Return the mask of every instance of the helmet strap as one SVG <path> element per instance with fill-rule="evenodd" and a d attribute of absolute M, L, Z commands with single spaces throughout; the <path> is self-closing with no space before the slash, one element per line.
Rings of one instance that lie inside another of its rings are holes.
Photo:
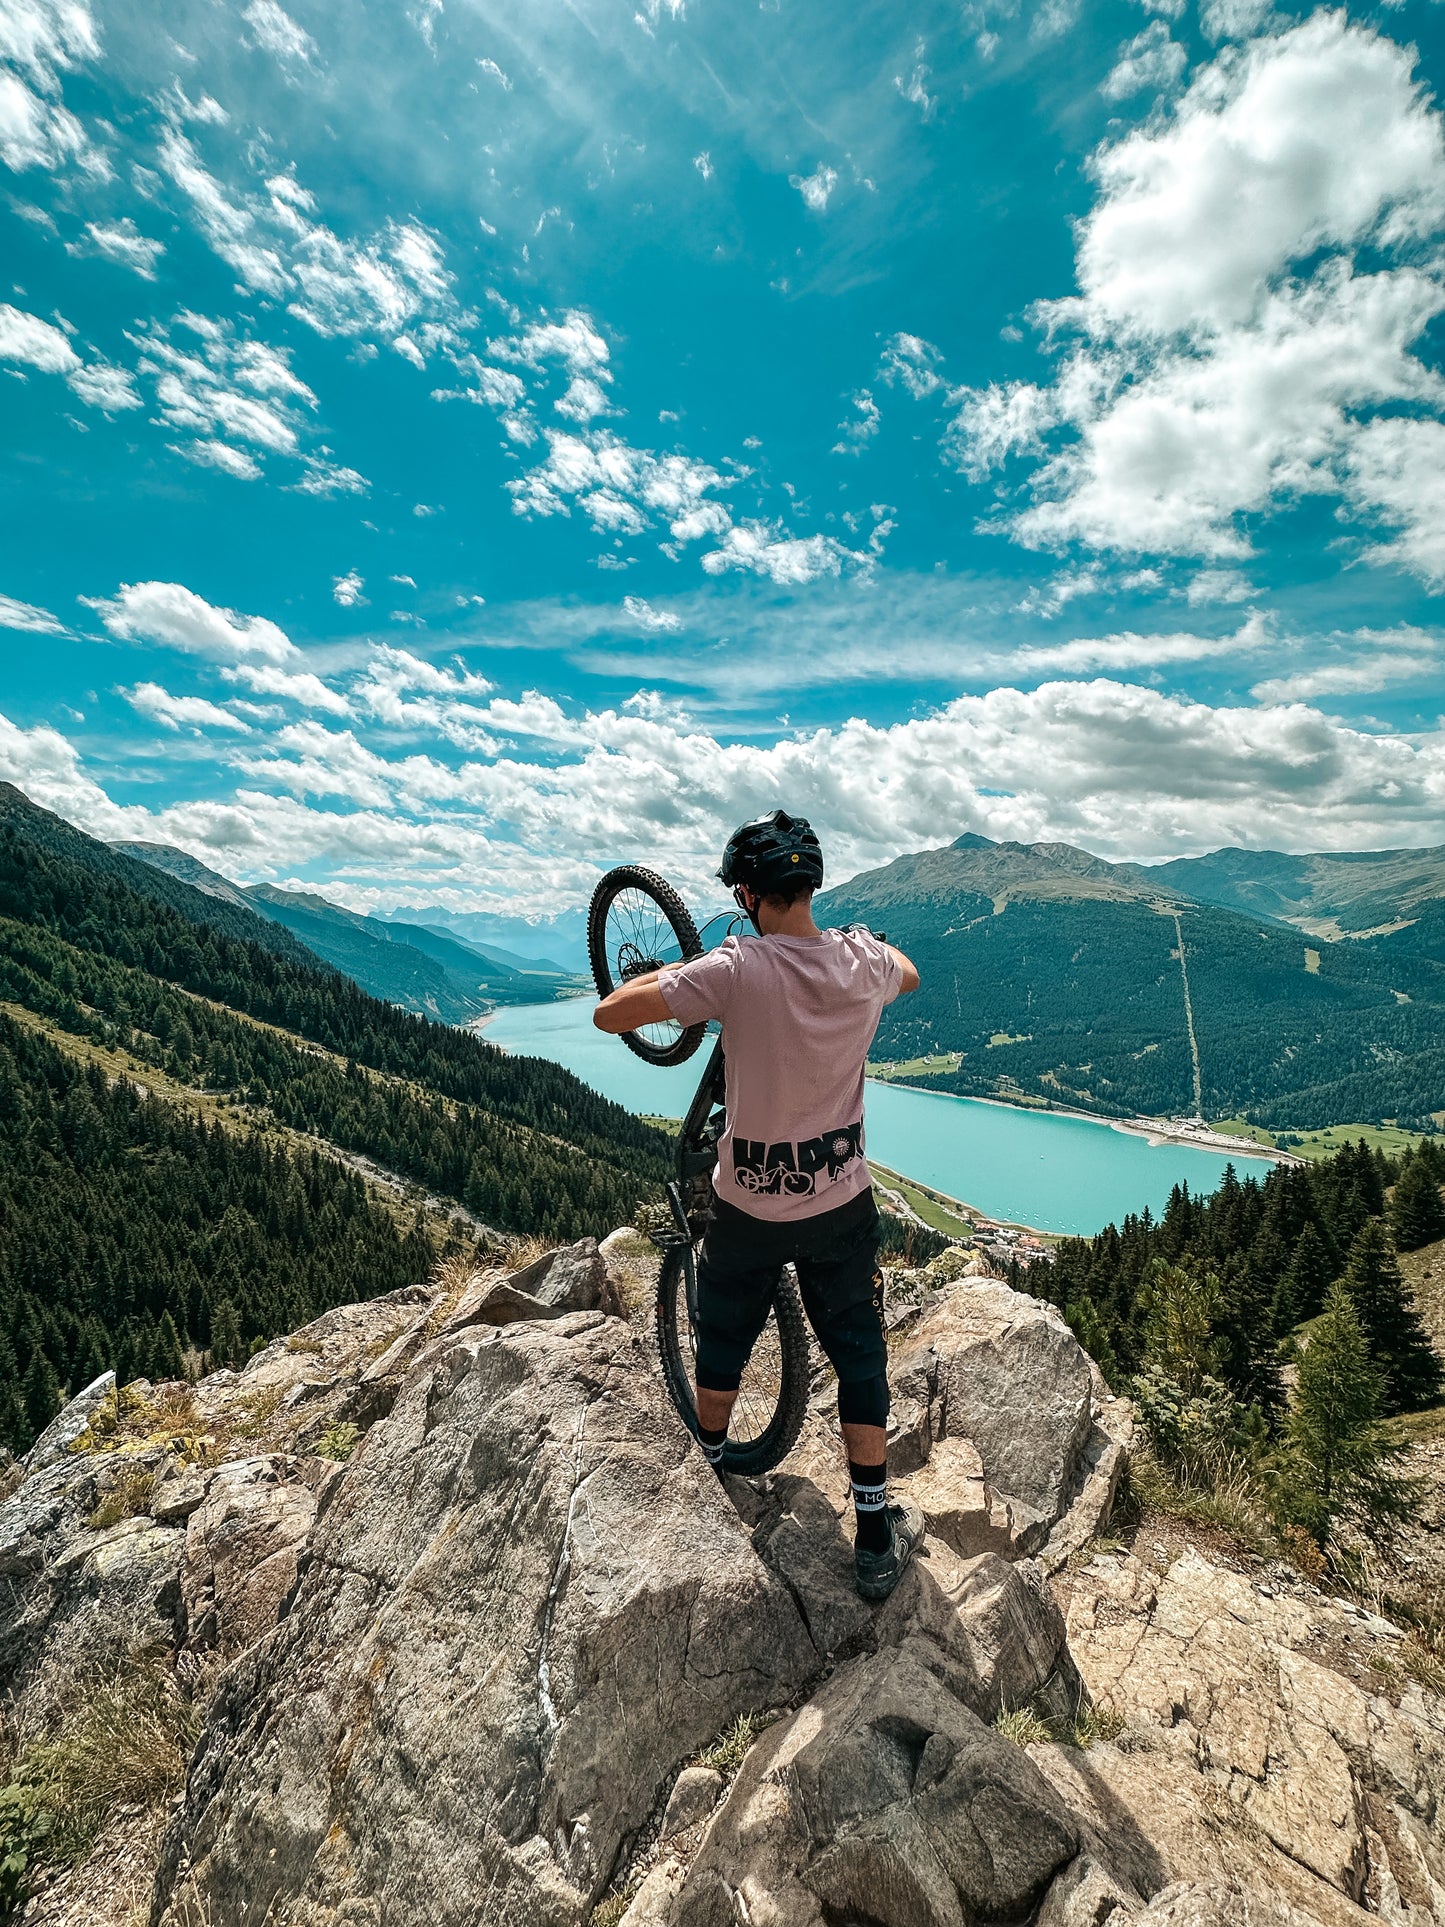
<path fill-rule="evenodd" d="M 733 895 L 735 903 L 747 916 L 757 934 L 762 935 L 756 907 L 749 907 L 746 900 L 744 887 L 740 885 L 734 888 Z M 761 900 L 757 893 L 753 892 L 755 905 L 760 904 Z"/>

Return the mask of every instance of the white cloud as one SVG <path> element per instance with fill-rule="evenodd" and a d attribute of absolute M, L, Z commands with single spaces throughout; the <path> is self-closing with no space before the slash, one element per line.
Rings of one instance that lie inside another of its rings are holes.
<path fill-rule="evenodd" d="M 924 62 L 925 44 L 921 39 L 916 42 L 913 67 L 907 81 L 900 74 L 894 77 L 895 87 L 903 98 L 919 108 L 925 121 L 931 118 L 937 101 L 927 93 L 927 83 L 930 77 L 930 69 Z"/>
<path fill-rule="evenodd" d="M 820 213 L 825 212 L 830 197 L 838 182 L 838 175 L 836 169 L 820 163 L 812 175 L 805 177 L 795 174 L 789 176 L 789 185 L 799 192 L 810 211 Z"/>
<path fill-rule="evenodd" d="M 513 84 L 510 78 L 495 60 L 488 58 L 480 58 L 477 63 L 479 69 L 493 78 L 503 87 L 504 91 L 511 92 Z"/>
<path fill-rule="evenodd" d="M 160 165 L 190 202 L 202 235 L 216 254 L 233 269 L 246 289 L 287 302 L 289 311 L 323 336 L 409 341 L 414 349 L 461 343 L 455 330 L 462 322 L 437 237 L 414 220 L 389 220 L 372 236 L 348 242 L 315 218 L 316 198 L 288 171 L 267 178 L 264 193 L 231 194 L 206 168 L 189 137 L 171 125 L 160 143 Z"/>
<path fill-rule="evenodd" d="M 251 733 L 251 725 L 242 718 L 201 697 L 176 697 L 154 682 L 145 682 L 119 692 L 137 712 L 171 730 L 219 728 L 244 734 Z"/>
<path fill-rule="evenodd" d="M 236 479 L 249 481 L 260 479 L 263 472 L 258 462 L 246 452 L 213 439 L 200 439 L 184 444 L 171 444 L 172 449 L 197 466 L 213 468 Z"/>
<path fill-rule="evenodd" d="M 1291 704 L 1322 696 L 1351 695 L 1380 692 L 1395 683 L 1428 682 L 1438 677 L 1441 666 L 1440 655 L 1379 653 L 1375 655 L 1320 664 L 1287 676 L 1270 679 L 1254 685 L 1250 694 L 1264 704 Z"/>
<path fill-rule="evenodd" d="M 340 606 L 350 608 L 367 602 L 363 594 L 364 580 L 358 571 L 353 570 L 333 579 L 333 598 Z"/>
<path fill-rule="evenodd" d="M 1272 15 L 1271 0 L 1203 0 L 1200 10 L 1201 26 L 1206 35 L 1214 40 L 1244 38 L 1261 31 L 1270 23 Z"/>
<path fill-rule="evenodd" d="M 109 223 L 88 222 L 86 231 L 95 250 L 107 258 L 130 269 L 144 279 L 155 280 L 155 262 L 166 251 L 163 243 L 143 235 L 128 216 Z"/>
<path fill-rule="evenodd" d="M 878 432 L 881 422 L 881 413 L 870 392 L 862 388 L 851 398 L 855 415 L 838 424 L 842 439 L 833 446 L 833 453 L 859 455 L 864 447 Z"/>
<path fill-rule="evenodd" d="M 558 321 L 544 320 L 533 323 L 519 334 L 488 340 L 486 351 L 497 359 L 541 370 L 550 361 L 560 361 L 570 376 L 590 376 L 596 380 L 610 380 L 608 345 L 594 321 L 584 310 L 568 310 Z"/>
<path fill-rule="evenodd" d="M 1256 592 L 1243 572 L 1233 569 L 1206 569 L 1198 572 L 1189 580 L 1185 596 L 1191 606 L 1239 602 L 1247 599 Z"/>
<path fill-rule="evenodd" d="M 693 166 L 700 173 L 705 183 L 711 179 L 715 171 L 708 151 L 703 151 L 694 157 Z"/>
<path fill-rule="evenodd" d="M 1177 84 L 1187 64 L 1186 50 L 1171 38 L 1168 28 L 1162 20 L 1156 20 L 1121 49 L 1116 63 L 1099 90 L 1109 99 L 1124 99 L 1146 90 L 1170 90 Z"/>
<path fill-rule="evenodd" d="M 7 0 L 0 8 L 0 160 L 17 173 L 34 166 L 54 171 L 71 163 L 96 176 L 107 176 L 111 170 L 103 152 L 94 146 L 79 120 L 61 101 L 62 75 L 100 56 L 94 20 L 84 0 Z"/>
<path fill-rule="evenodd" d="M 1398 562 L 1438 589 L 1445 584 L 1445 425 L 1439 421 L 1397 417 L 1368 423 L 1355 435 L 1346 460 L 1345 493 L 1362 512 L 1398 526 L 1399 534 L 1372 550 L 1373 559 Z"/>
<path fill-rule="evenodd" d="M 241 15 L 253 31 L 256 46 L 270 53 L 280 62 L 310 62 L 317 56 L 317 47 L 312 37 L 291 18 L 275 0 L 251 0 Z"/>
<path fill-rule="evenodd" d="M 718 548 L 702 556 L 702 567 L 708 574 L 719 575 L 733 570 L 765 577 L 778 584 L 801 585 L 823 578 L 838 577 L 846 567 L 869 567 L 871 557 L 848 549 L 833 538 L 817 534 L 805 537 L 790 536 L 781 524 L 759 520 L 749 520 L 727 529 Z"/>
<path fill-rule="evenodd" d="M 914 399 L 921 399 L 943 387 L 943 378 L 939 371 L 942 358 L 939 350 L 932 344 L 915 335 L 900 333 L 893 336 L 886 346 L 880 364 L 880 376 L 891 383 L 902 384 Z"/>
<path fill-rule="evenodd" d="M 0 595 L 0 628 L 15 631 L 60 634 L 66 633 L 63 624 L 49 611 L 5 595 Z"/>
<path fill-rule="evenodd" d="M 281 629 L 267 618 L 242 616 L 210 604 L 182 584 L 154 582 L 121 585 L 114 597 L 87 599 L 111 634 L 123 639 L 156 643 L 223 663 L 259 660 L 279 665 L 298 658 L 301 653 Z"/>
<path fill-rule="evenodd" d="M 1074 841 L 1107 856 L 1163 856 L 1232 844 L 1278 848 L 1366 848 L 1436 840 L 1445 791 L 1445 739 L 1438 733 L 1409 738 L 1357 731 L 1298 703 L 1218 708 L 1103 679 L 990 690 L 885 728 L 858 720 L 780 740 L 723 743 L 658 703 L 569 716 L 547 697 L 473 703 L 475 730 L 490 737 L 459 765 L 416 752 L 384 756 L 352 730 L 302 723 L 274 732 L 264 753 L 229 753 L 246 785 L 225 798 L 156 812 L 116 810 L 88 779 L 62 737 L 0 727 L 0 766 L 44 801 L 108 835 L 145 835 L 206 851 L 230 874 L 294 874 L 300 865 L 321 862 L 359 905 L 441 900 L 459 907 L 511 897 L 516 908 L 586 901 L 600 851 L 640 850 L 684 883 L 705 887 L 724 837 L 736 822 L 778 798 L 809 815 L 822 833 L 831 879 L 974 829 L 999 839 Z M 521 755 L 503 739 L 541 744 L 545 755 Z M 339 798 L 341 809 L 304 807 L 305 797 Z M 398 727 L 431 727 L 405 706 Z"/>
<path fill-rule="evenodd" d="M 623 600 L 623 611 L 644 630 L 653 633 L 677 633 L 684 627 L 681 618 L 674 613 L 657 610 L 644 598 L 628 595 Z"/>
<path fill-rule="evenodd" d="M 574 376 L 563 397 L 554 403 L 555 412 L 579 423 L 584 423 L 609 410 L 607 396 L 597 382 L 590 377 Z"/>
<path fill-rule="evenodd" d="M 1034 502 L 999 522 L 1027 544 L 1230 559 L 1252 551 L 1240 519 L 1316 493 L 1340 497 L 1361 516 L 1400 530 L 1377 552 L 1435 579 L 1439 517 L 1428 502 L 1434 423 L 1379 412 L 1445 405 L 1445 385 L 1413 348 L 1445 303 L 1441 254 L 1421 245 L 1445 229 L 1445 145 L 1440 118 L 1411 79 L 1411 53 L 1340 13 L 1320 12 L 1298 26 L 1224 54 L 1197 74 L 1178 107 L 1095 154 L 1099 199 L 1077 230 L 1078 296 L 1042 304 L 1037 315 L 1053 334 L 1076 337 L 1051 384 L 951 390 L 946 448 L 976 478 L 1018 453 L 1039 460 L 1046 435 L 1064 435 L 1033 473 Z"/>
<path fill-rule="evenodd" d="M 7 304 L 0 304 L 0 360 L 31 367 L 42 373 L 62 375 L 80 402 L 110 413 L 141 406 L 140 399 L 134 392 L 127 372 L 101 360 L 87 364 L 81 360 L 63 329 Z"/>
<path fill-rule="evenodd" d="M 307 493 L 361 492 L 367 484 L 354 470 L 339 467 L 306 447 L 315 434 L 316 395 L 290 366 L 289 351 L 258 340 L 237 337 L 229 322 L 183 311 L 169 331 L 153 322 L 148 332 L 132 336 L 139 350 L 137 372 L 153 379 L 161 421 L 193 438 L 178 447 L 188 460 L 252 481 L 262 474 L 261 455 L 301 464 L 291 486 Z"/>
<path fill-rule="evenodd" d="M 38 317 L 7 304 L 0 304 L 0 359 L 31 366 L 44 373 L 69 374 L 80 366 L 80 360 L 64 331 Z"/>

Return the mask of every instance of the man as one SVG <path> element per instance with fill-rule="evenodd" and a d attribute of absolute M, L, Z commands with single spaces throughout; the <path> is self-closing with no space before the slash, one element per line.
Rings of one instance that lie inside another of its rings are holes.
<path fill-rule="evenodd" d="M 807 821 L 777 810 L 743 825 L 729 841 L 719 873 L 758 935 L 728 938 L 717 951 L 636 979 L 611 993 L 593 1013 L 597 1028 L 618 1035 L 671 1017 L 688 1026 L 713 1018 L 721 1021 L 726 1067 L 726 1123 L 713 1180 L 715 1196 L 699 1262 L 696 1391 L 700 1444 L 719 1470 L 729 1419 L 748 1358 L 768 1316 L 781 1268 L 794 1261 L 805 1311 L 838 1377 L 838 1404 L 856 1511 L 855 1559 L 859 1591 L 874 1601 L 892 1592 L 923 1534 L 919 1510 L 886 1503 L 886 1428 L 889 1400 L 877 1254 L 879 1221 L 863 1147 L 864 1068 L 883 1005 L 918 986 L 918 973 L 907 957 L 860 928 L 820 931 L 812 918 L 812 896 L 824 878 L 821 848 Z"/>

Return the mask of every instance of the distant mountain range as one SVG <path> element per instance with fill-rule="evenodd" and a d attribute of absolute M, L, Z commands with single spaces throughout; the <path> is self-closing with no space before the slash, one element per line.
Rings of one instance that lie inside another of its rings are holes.
<path fill-rule="evenodd" d="M 450 931 L 489 956 L 501 958 L 521 968 L 545 970 L 560 974 L 584 974 L 590 969 L 586 944 L 587 910 L 570 908 L 548 917 L 529 918 L 492 912 L 456 913 L 430 906 L 402 908 L 388 914 L 387 921 L 421 923 Z"/>
<path fill-rule="evenodd" d="M 230 906 L 256 924 L 283 927 L 315 954 L 378 998 L 441 1021 L 463 1025 L 502 1003 L 550 1001 L 570 979 L 564 971 L 462 940 L 450 930 L 356 914 L 317 895 L 265 885 L 239 886 L 185 852 L 168 845 L 136 842 L 112 845 L 115 850 Z M 246 933 L 259 941 L 271 941 L 246 925 Z"/>
<path fill-rule="evenodd" d="M 1051 1100 L 1110 1113 L 1244 1115 L 1275 1129 L 1391 1118 L 1420 1125 L 1445 1118 L 1445 849 L 1303 856 L 1233 850 L 1152 866 L 1113 864 L 1071 845 L 999 843 L 971 834 L 856 877 L 818 898 L 818 919 L 835 925 L 860 919 L 883 929 L 917 961 L 924 978 L 919 992 L 885 1011 L 874 1056 L 893 1061 L 957 1054 L 947 1070 L 910 1069 L 910 1080 L 960 1092 Z"/>

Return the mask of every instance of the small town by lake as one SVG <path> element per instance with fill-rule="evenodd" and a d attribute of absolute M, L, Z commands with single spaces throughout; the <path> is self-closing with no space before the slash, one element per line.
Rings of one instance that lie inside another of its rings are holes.
<path fill-rule="evenodd" d="M 870 1079 L 867 1096 L 867 1150 L 878 1162 L 989 1215 L 1051 1233 L 1087 1235 L 1146 1207 L 1157 1214 L 1179 1182 L 1200 1193 L 1216 1189 L 1230 1161 L 1243 1175 L 1265 1175 L 1268 1160 L 1151 1139 L 1101 1120 L 934 1093 Z M 591 1023 L 592 999 L 583 997 L 550 1004 L 500 1008 L 487 1022 L 482 1035 L 509 1052 L 550 1058 L 629 1110 L 643 1114 L 680 1117 L 685 1112 L 705 1060 L 702 1051 L 686 1065 L 665 1071 L 646 1064 Z"/>

